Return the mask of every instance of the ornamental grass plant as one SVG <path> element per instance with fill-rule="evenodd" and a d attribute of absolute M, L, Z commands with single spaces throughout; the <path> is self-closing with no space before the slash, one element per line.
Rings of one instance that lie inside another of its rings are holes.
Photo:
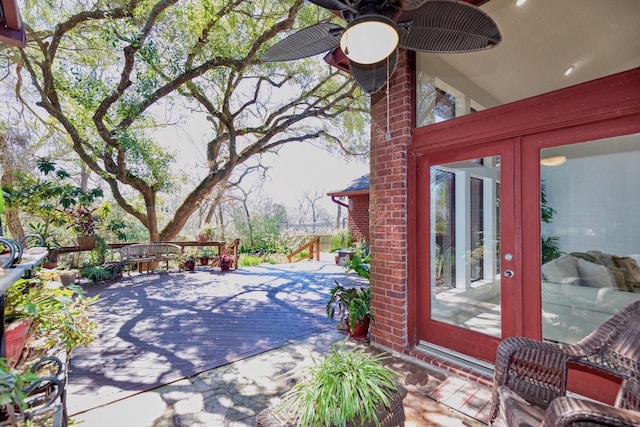
<path fill-rule="evenodd" d="M 282 403 L 274 412 L 286 418 L 288 422 L 298 426 L 358 426 L 374 424 L 380 426 L 378 414 L 382 408 L 389 408 L 393 395 L 399 389 L 393 379 L 398 374 L 380 362 L 387 357 L 382 354 L 372 356 L 361 350 L 346 350 L 343 345 L 337 345 L 320 361 L 314 359 L 305 379 L 295 384 L 292 389 L 283 395 Z"/>

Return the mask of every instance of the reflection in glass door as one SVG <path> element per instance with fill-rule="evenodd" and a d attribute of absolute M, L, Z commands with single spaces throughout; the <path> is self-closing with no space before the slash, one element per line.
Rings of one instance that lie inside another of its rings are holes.
<path fill-rule="evenodd" d="M 611 316 L 632 302 L 640 299 L 640 222 L 637 217 L 640 206 L 640 192 L 637 187 L 640 179 L 640 134 L 636 134 L 548 148 L 540 149 L 541 207 L 541 288 L 542 310 L 541 316 L 543 339 L 566 343 L 574 343 L 591 333 Z"/>
<path fill-rule="evenodd" d="M 499 338 L 501 333 L 500 270 L 499 262 L 500 256 L 500 156 L 493 156 L 430 166 L 431 230 L 431 319 L 437 321 Z"/>

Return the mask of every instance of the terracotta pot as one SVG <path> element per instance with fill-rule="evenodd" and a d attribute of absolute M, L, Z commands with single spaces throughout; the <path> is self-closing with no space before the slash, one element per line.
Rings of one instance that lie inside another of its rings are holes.
<path fill-rule="evenodd" d="M 193 271 L 195 268 L 195 261 L 193 260 L 188 260 L 184 262 L 184 267 L 186 271 Z"/>
<path fill-rule="evenodd" d="M 203 257 L 204 258 L 200 258 L 200 262 L 202 266 L 208 265 L 209 261 L 209 258 Z"/>
<path fill-rule="evenodd" d="M 78 276 L 78 272 L 74 270 L 72 271 L 60 271 L 59 275 L 61 283 L 66 286 L 71 284 L 75 282 Z"/>
<path fill-rule="evenodd" d="M 348 317 L 346 320 L 347 331 L 348 331 L 350 337 L 354 339 L 364 339 L 368 337 L 368 332 L 370 324 L 370 319 L 368 315 L 361 321 L 357 320 L 352 333 L 350 326 Z"/>
<path fill-rule="evenodd" d="M 33 321 L 31 318 L 25 318 L 23 319 L 17 320 L 8 325 L 5 330 L 5 348 L 7 365 L 13 368 L 19 360 L 25 345 L 29 337 L 30 328 Z"/>
<path fill-rule="evenodd" d="M 230 269 L 230 261 L 226 261 L 224 260 L 220 262 L 220 265 L 221 271 L 229 271 Z"/>
<path fill-rule="evenodd" d="M 95 236 L 78 236 L 77 238 L 77 242 L 80 249 L 85 250 L 90 250 L 96 247 L 96 240 Z"/>

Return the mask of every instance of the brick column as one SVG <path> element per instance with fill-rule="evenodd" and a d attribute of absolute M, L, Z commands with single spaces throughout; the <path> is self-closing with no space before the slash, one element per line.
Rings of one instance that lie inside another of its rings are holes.
<path fill-rule="evenodd" d="M 390 81 L 389 97 L 388 101 L 385 88 L 371 98 L 372 127 L 370 160 L 371 164 L 370 187 L 370 222 L 372 309 L 375 319 L 371 329 L 371 342 L 400 352 L 407 344 L 407 279 L 408 275 L 407 260 L 407 159 L 413 121 L 414 100 L 413 77 L 413 68 L 410 64 L 411 55 L 404 51 L 400 51 L 398 65 Z M 391 114 L 387 118 L 387 103 Z M 387 140 L 387 131 L 391 136 Z"/>

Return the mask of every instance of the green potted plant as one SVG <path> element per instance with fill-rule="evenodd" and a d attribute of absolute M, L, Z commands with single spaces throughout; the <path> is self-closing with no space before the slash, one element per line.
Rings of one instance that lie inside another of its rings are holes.
<path fill-rule="evenodd" d="M 68 216 L 70 225 L 77 235 L 77 242 L 80 249 L 93 249 L 96 245 L 96 241 L 95 234 L 98 223 L 100 217 L 95 214 L 97 208 L 90 208 L 79 203 L 76 207 L 65 208 L 65 212 Z"/>
<path fill-rule="evenodd" d="M 38 375 L 29 371 L 23 374 L 13 370 L 6 364 L 4 360 L 0 359 L 0 425 L 18 425 L 18 422 L 27 406 L 26 401 L 26 396 L 23 390 L 26 385 L 36 380 Z"/>
<path fill-rule="evenodd" d="M 353 339 L 367 338 L 370 322 L 374 319 L 370 309 L 370 288 L 361 287 L 359 291 L 356 287 L 346 288 L 336 281 L 336 285 L 330 292 L 330 298 L 326 305 L 326 313 L 329 318 L 334 318 L 336 314 L 341 315 L 341 322 L 344 322 L 345 328 Z M 340 323 L 337 327 L 341 328 Z"/>
<path fill-rule="evenodd" d="M 206 265 L 208 264 L 210 259 L 214 256 L 214 251 L 210 248 L 204 248 L 200 256 L 200 261 L 201 265 Z"/>
<path fill-rule="evenodd" d="M 305 378 L 294 385 L 291 390 L 285 393 L 279 406 L 262 410 L 255 419 L 259 427 L 274 426 L 394 426 L 404 423 L 405 418 L 402 400 L 406 395 L 406 390 L 400 387 L 394 382 L 395 372 L 381 363 L 385 356 L 381 354 L 373 356 L 361 350 L 347 350 L 342 346 L 337 346 L 320 361 L 314 359 L 314 363 L 309 369 Z"/>
<path fill-rule="evenodd" d="M 82 277 L 89 279 L 94 284 L 108 280 L 112 278 L 112 273 L 107 267 L 100 265 L 90 266 L 83 269 L 81 273 Z"/>
<path fill-rule="evenodd" d="M 177 256 L 177 260 L 179 267 L 179 269 L 183 269 L 187 271 L 193 271 L 195 268 L 195 259 L 192 255 L 185 253 L 180 253 L 178 257 Z"/>
<path fill-rule="evenodd" d="M 206 243 L 204 242 L 212 241 L 213 238 L 214 228 L 211 223 L 205 223 L 196 235 L 196 240 L 201 243 Z"/>
<path fill-rule="evenodd" d="M 60 343 L 69 351 L 80 345 L 88 345 L 93 339 L 93 332 L 97 325 L 89 319 L 90 315 L 90 306 L 98 297 L 87 298 L 81 288 L 76 285 L 64 286 L 58 282 L 34 278 L 30 279 L 21 279 L 14 283 L 6 292 L 5 317 L 10 320 L 28 318 L 33 319 L 33 334 L 42 339 L 48 347 L 53 347 L 56 343 Z"/>

